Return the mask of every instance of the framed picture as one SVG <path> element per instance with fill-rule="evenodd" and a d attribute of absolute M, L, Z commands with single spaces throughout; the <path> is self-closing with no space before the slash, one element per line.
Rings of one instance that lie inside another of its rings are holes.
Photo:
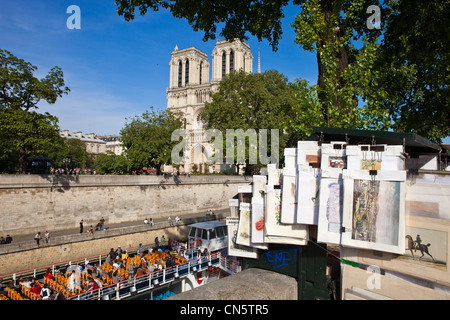
<path fill-rule="evenodd" d="M 399 254 L 403 254 L 405 250 L 405 191 L 406 171 L 377 171 L 375 176 L 366 170 L 343 170 L 344 191 L 343 214 L 343 223 L 344 231 L 342 235 L 342 245 L 352 247 L 390 252 Z"/>
<path fill-rule="evenodd" d="M 308 241 L 309 233 L 308 227 L 306 225 L 294 224 L 283 224 L 281 221 L 281 189 L 274 189 L 273 186 L 266 186 L 266 210 L 265 212 L 266 216 L 264 228 L 264 239 L 265 243 L 293 244 L 294 245 L 306 245 Z"/>
<path fill-rule="evenodd" d="M 328 178 L 322 177 L 321 181 L 320 194 L 319 219 L 318 220 L 318 242 L 334 244 L 340 244 L 341 240 L 342 212 L 343 213 L 343 178 Z"/>
<path fill-rule="evenodd" d="M 268 175 L 267 180 L 267 185 L 274 186 L 280 186 L 282 183 L 282 169 L 278 169 L 275 164 L 268 164 L 267 167 L 267 171 Z"/>
<path fill-rule="evenodd" d="M 320 164 L 320 146 L 319 146 L 317 141 L 298 141 L 297 148 L 297 164 L 300 165 L 308 166 L 311 164 Z"/>
<path fill-rule="evenodd" d="M 382 253 L 381 257 L 376 251 L 366 250 L 359 250 L 358 255 L 359 257 L 358 262 L 369 265 L 376 265 L 383 269 L 392 271 L 396 274 L 406 274 L 411 281 L 415 278 L 420 283 L 423 279 L 448 286 L 450 282 L 450 269 L 448 265 L 450 257 L 450 220 L 439 219 L 435 219 L 423 216 L 407 215 L 407 224 L 405 230 L 405 250 L 404 254 L 400 255 L 389 253 Z"/>
<path fill-rule="evenodd" d="M 399 145 L 383 145 L 348 145 L 346 149 L 347 163 L 347 168 L 351 170 L 386 170 L 390 171 L 400 170 L 404 170 L 403 146 Z"/>
<path fill-rule="evenodd" d="M 347 168 L 346 143 L 344 142 L 331 142 L 330 144 L 321 144 L 321 177 L 333 177 L 335 178 L 342 177 L 342 170 Z"/>
<path fill-rule="evenodd" d="M 247 203 L 241 203 L 240 206 L 239 222 L 236 243 L 239 245 L 254 247 L 260 249 L 265 249 L 269 248 L 266 245 L 253 243 L 251 239 L 252 223 L 252 217 L 251 204 Z"/>
<path fill-rule="evenodd" d="M 297 200 L 295 220 L 294 222 L 299 224 L 316 225 L 318 224 L 319 208 L 319 200 L 320 180 L 321 176 L 320 169 L 299 166 L 298 171 L 297 196 Z"/>
<path fill-rule="evenodd" d="M 248 258 L 258 258 L 258 250 L 255 248 L 240 245 L 236 243 L 237 238 L 239 221 L 239 218 L 233 217 L 227 217 L 226 219 L 228 235 L 228 254 L 231 256 L 243 257 Z"/>
<path fill-rule="evenodd" d="M 267 176 L 263 175 L 253 175 L 253 185 L 252 192 L 253 198 L 258 198 L 258 197 L 262 198 L 265 185 L 267 184 Z"/>
<path fill-rule="evenodd" d="M 284 168 L 283 171 L 282 197 L 281 212 L 281 222 L 284 223 L 291 224 L 296 223 L 297 207 L 297 184 L 298 180 L 296 167 L 292 168 Z"/>
<path fill-rule="evenodd" d="M 401 255 L 365 250 L 359 250 L 359 262 L 368 265 L 377 265 L 383 269 L 393 271 L 397 274 L 408 274 L 410 280 L 415 277 L 419 282 L 423 279 L 448 286 L 450 285 L 450 270 L 448 266 L 450 259 L 450 215 L 449 211 L 450 203 L 450 175 L 441 172 L 421 174 L 417 176 L 408 176 L 406 183 L 406 197 L 405 214 L 406 218 L 405 235 L 405 252 Z"/>
<path fill-rule="evenodd" d="M 251 242 L 261 244 L 259 243 L 264 243 L 264 236 L 265 214 L 265 202 L 264 198 L 260 197 L 253 197 L 251 205 Z"/>

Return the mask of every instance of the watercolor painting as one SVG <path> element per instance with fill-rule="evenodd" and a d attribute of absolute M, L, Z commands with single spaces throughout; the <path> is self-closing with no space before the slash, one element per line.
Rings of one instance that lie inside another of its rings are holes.
<path fill-rule="evenodd" d="M 319 217 L 318 222 L 318 241 L 324 243 L 339 244 L 341 239 L 342 214 L 343 210 L 343 183 L 342 179 L 334 178 L 321 178 Z"/>
<path fill-rule="evenodd" d="M 369 249 L 401 254 L 405 252 L 405 189 L 406 171 L 378 171 L 376 175 L 371 175 L 369 171 L 365 170 L 348 170 L 344 169 L 343 174 L 344 192 L 342 245 L 347 246 L 365 249 Z"/>
<path fill-rule="evenodd" d="M 392 181 L 355 180 L 353 194 L 353 218 L 352 239 L 361 241 L 378 242 L 393 245 L 397 245 L 398 241 L 400 186 L 400 182 Z"/>

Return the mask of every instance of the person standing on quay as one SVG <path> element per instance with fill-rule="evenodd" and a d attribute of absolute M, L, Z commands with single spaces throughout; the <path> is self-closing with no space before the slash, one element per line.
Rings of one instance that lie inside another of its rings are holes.
<path fill-rule="evenodd" d="M 48 231 L 46 231 L 44 235 L 45 243 L 48 244 L 49 238 L 50 236 Z"/>
<path fill-rule="evenodd" d="M 35 235 L 34 239 L 36 242 L 38 247 L 39 247 L 39 243 L 42 238 L 41 236 L 41 232 L 39 232 Z"/>
<path fill-rule="evenodd" d="M 81 220 L 80 223 L 80 234 L 84 233 L 83 232 L 83 220 Z"/>
<path fill-rule="evenodd" d="M 164 253 L 166 245 L 166 240 L 164 236 L 164 234 L 161 239 L 161 244 L 162 250 Z"/>

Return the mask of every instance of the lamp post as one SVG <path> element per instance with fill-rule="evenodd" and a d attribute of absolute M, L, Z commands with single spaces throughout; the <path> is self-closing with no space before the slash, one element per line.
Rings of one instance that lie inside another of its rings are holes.
<path fill-rule="evenodd" d="M 65 163 L 66 170 L 66 174 L 68 174 L 68 165 L 69 165 L 71 161 L 70 158 L 64 158 L 63 161 L 64 165 Z"/>

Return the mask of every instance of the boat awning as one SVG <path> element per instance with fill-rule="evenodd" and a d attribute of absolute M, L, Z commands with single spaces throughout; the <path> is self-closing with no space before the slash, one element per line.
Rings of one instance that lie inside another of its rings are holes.
<path fill-rule="evenodd" d="M 193 227 L 201 229 L 205 229 L 207 230 L 214 229 L 221 226 L 226 226 L 226 222 L 220 221 L 205 221 L 207 222 L 202 222 L 196 223 L 189 225 L 189 227 Z"/>

